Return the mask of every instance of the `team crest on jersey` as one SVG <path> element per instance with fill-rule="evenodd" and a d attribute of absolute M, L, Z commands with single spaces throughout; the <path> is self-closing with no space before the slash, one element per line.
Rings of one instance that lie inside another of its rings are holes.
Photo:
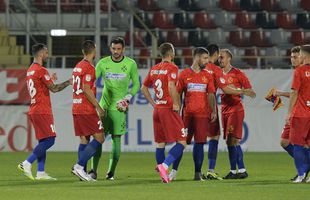
<path fill-rule="evenodd" d="M 127 71 L 127 67 L 125 66 L 124 66 L 120 69 L 124 72 Z"/>
<path fill-rule="evenodd" d="M 220 79 L 220 82 L 223 84 L 225 84 L 226 81 L 225 80 L 222 76 Z"/>
<path fill-rule="evenodd" d="M 171 74 L 171 78 L 176 79 L 176 75 L 177 74 L 173 73 Z"/>
<path fill-rule="evenodd" d="M 207 82 L 207 78 L 204 76 L 203 75 L 202 80 L 203 82 Z"/>
<path fill-rule="evenodd" d="M 46 74 L 45 76 L 44 74 L 44 76 L 47 81 L 50 80 L 50 76 Z"/>
<path fill-rule="evenodd" d="M 86 81 L 90 82 L 88 81 L 91 81 L 91 75 L 90 74 L 86 74 L 86 79 L 85 77 Z"/>

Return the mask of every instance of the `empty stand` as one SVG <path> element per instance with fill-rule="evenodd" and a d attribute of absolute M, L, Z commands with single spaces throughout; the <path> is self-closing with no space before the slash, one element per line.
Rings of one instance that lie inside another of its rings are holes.
<path fill-rule="evenodd" d="M 235 23 L 235 24 L 241 28 L 248 29 L 255 29 L 256 27 L 255 23 L 252 19 L 250 15 L 247 11 L 241 11 L 243 12 L 239 12 L 236 14 Z"/>
<path fill-rule="evenodd" d="M 158 11 L 154 12 L 152 23 L 154 27 L 165 29 L 172 29 L 176 27 L 174 26 L 170 17 L 168 13 L 163 10 Z"/>
<path fill-rule="evenodd" d="M 287 11 L 284 11 L 277 14 L 276 22 L 276 25 L 281 28 L 288 29 L 296 29 L 297 27 L 295 23 L 295 22 L 292 17 Z"/>
<path fill-rule="evenodd" d="M 216 28 L 216 26 L 212 20 L 209 14 L 205 11 L 199 11 L 201 12 L 196 12 L 194 15 L 193 23 L 195 27 L 206 29 L 209 29 Z"/>

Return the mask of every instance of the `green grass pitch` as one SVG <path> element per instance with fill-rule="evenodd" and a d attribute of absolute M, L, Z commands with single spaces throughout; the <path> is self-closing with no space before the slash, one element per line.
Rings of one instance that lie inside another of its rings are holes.
<path fill-rule="evenodd" d="M 38 199 L 43 200 L 57 199 L 72 200 L 82 199 L 86 200 L 105 199 L 109 200 L 114 199 L 141 199 L 145 200 L 156 199 L 162 199 L 166 200 L 175 199 L 186 199 L 190 200 L 205 199 L 222 199 L 229 200 L 236 199 L 240 200 L 269 199 L 278 199 L 282 200 L 289 199 L 308 199 L 310 192 L 310 183 L 298 184 L 290 183 L 289 179 L 295 175 L 293 160 L 285 153 L 244 153 L 245 161 L 249 176 L 246 180 L 234 180 L 212 181 L 197 182 L 192 180 L 194 174 L 193 169 L 194 168 L 191 153 L 185 153 L 179 169 L 177 180 L 168 184 L 163 184 L 154 169 L 155 165 L 154 153 L 122 153 L 119 163 L 114 181 L 107 181 L 104 176 L 106 171 L 109 154 L 103 153 L 99 169 L 99 181 L 95 182 L 81 182 L 75 176 L 71 175 L 70 170 L 77 157 L 77 153 L 49 152 L 47 156 L 46 171 L 51 175 L 59 179 L 56 181 L 32 181 L 23 176 L 21 172 L 17 170 L 17 164 L 21 161 L 25 159 L 28 153 L 6 153 L 0 152 L 0 200 L 34 200 Z M 216 170 L 223 177 L 229 170 L 228 153 L 219 153 Z M 207 164 L 207 154 L 206 154 L 203 169 L 205 172 Z M 35 175 L 36 166 L 34 164 L 33 171 Z"/>

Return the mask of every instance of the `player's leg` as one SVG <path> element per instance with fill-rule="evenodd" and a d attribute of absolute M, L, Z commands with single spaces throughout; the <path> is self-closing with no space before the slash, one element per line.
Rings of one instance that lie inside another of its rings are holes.
<path fill-rule="evenodd" d="M 203 181 L 205 178 L 202 173 L 201 170 L 204 158 L 204 143 L 199 143 L 195 142 L 193 146 L 193 158 L 195 171 L 194 180 Z M 195 135 L 194 136 L 195 138 Z"/>
<path fill-rule="evenodd" d="M 83 151 L 84 151 L 86 147 L 90 140 L 90 136 L 80 136 L 80 143 L 78 149 L 78 159 L 80 159 Z M 87 172 L 87 162 L 85 166 L 82 167 L 84 167 L 84 171 Z"/>
<path fill-rule="evenodd" d="M 294 149 L 293 145 L 289 143 L 289 136 L 290 130 L 290 126 L 286 124 L 283 129 L 281 136 L 281 139 L 280 144 L 283 149 L 293 158 L 294 157 L 293 153 Z"/>
<path fill-rule="evenodd" d="M 112 135 L 112 149 L 110 153 L 109 165 L 108 170 L 106 177 L 106 179 L 110 180 L 114 180 L 114 176 L 116 167 L 120 157 L 121 151 L 121 135 Z"/>

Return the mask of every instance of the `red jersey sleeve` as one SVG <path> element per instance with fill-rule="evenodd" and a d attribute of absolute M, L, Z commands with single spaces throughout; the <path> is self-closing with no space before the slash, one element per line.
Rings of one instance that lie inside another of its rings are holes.
<path fill-rule="evenodd" d="M 171 66 L 171 67 L 168 73 L 168 81 L 178 82 L 176 81 L 178 81 L 178 68 L 175 66 Z"/>
<path fill-rule="evenodd" d="M 251 84 L 249 80 L 245 74 L 244 72 L 240 71 L 239 80 L 241 84 L 244 89 L 248 89 L 252 88 Z"/>
<path fill-rule="evenodd" d="M 150 70 L 143 82 L 143 85 L 149 87 L 151 87 L 152 83 L 152 82 L 151 78 L 150 73 L 152 69 L 150 69 Z"/>
<path fill-rule="evenodd" d="M 300 75 L 299 70 L 296 69 L 294 72 L 293 80 L 292 84 L 291 89 L 299 91 L 301 84 Z"/>
<path fill-rule="evenodd" d="M 209 93 L 215 93 L 216 90 L 215 89 L 213 77 L 210 75 L 208 77 L 209 81 L 207 89 L 208 94 Z"/>
<path fill-rule="evenodd" d="M 89 66 L 83 75 L 82 83 L 84 86 L 84 84 L 88 85 L 92 87 L 93 86 L 93 82 L 92 81 L 95 75 L 95 71 L 90 68 L 90 66 Z"/>
<path fill-rule="evenodd" d="M 53 82 L 53 81 L 50 76 L 48 71 L 44 68 L 43 67 L 40 71 L 40 79 L 46 86 L 54 83 Z"/>
<path fill-rule="evenodd" d="M 177 91 L 180 95 L 183 91 L 184 85 L 185 85 L 184 82 L 184 71 L 182 71 L 179 76 L 179 78 L 177 84 Z"/>

